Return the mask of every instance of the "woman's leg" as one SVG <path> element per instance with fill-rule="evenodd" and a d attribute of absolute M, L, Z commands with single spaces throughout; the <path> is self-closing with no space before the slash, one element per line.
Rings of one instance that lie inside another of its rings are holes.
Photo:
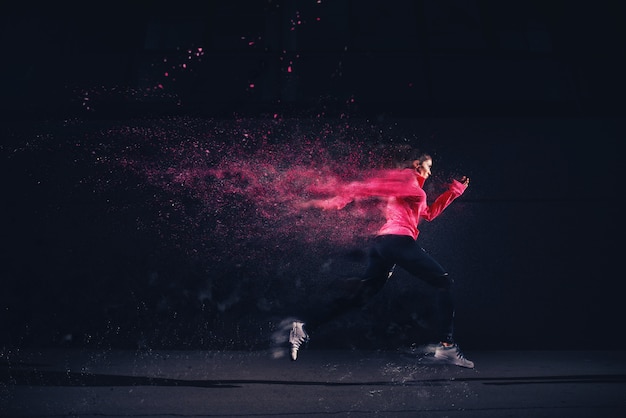
<path fill-rule="evenodd" d="M 319 297 L 308 311 L 302 315 L 302 319 L 306 324 L 308 330 L 312 331 L 321 325 L 326 323 L 351 311 L 363 307 L 382 289 L 387 280 L 393 267 L 392 263 L 380 256 L 374 245 L 370 250 L 368 264 L 363 277 L 354 277 L 334 282 L 329 290 Z"/>
<path fill-rule="evenodd" d="M 454 307 L 451 290 L 452 282 L 444 268 L 418 245 L 410 236 L 387 235 L 377 242 L 377 247 L 381 257 L 395 263 L 417 278 L 423 280 L 436 289 L 436 304 L 438 320 L 437 328 L 439 337 L 441 342 L 453 343 L 453 329 Z"/>

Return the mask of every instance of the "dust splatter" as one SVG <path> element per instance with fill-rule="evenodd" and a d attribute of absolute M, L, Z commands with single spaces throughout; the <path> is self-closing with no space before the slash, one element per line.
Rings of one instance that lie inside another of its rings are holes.
<path fill-rule="evenodd" d="M 378 201 L 359 200 L 342 211 L 327 212 L 312 208 L 304 209 L 304 203 L 311 199 L 311 186 L 356 180 L 389 163 L 389 155 L 372 138 L 380 139 L 374 128 L 366 122 L 334 123 L 329 122 L 254 118 L 229 121 L 179 119 L 150 124 L 123 125 L 99 132 L 90 140 L 97 145 L 93 152 L 94 163 L 108 165 L 112 173 L 121 170 L 132 175 L 141 183 L 121 186 L 154 191 L 148 198 L 154 213 L 144 219 L 138 219 L 139 228 L 156 228 L 162 236 L 191 253 L 215 256 L 219 254 L 247 261 L 262 257 L 262 252 L 296 244 L 324 243 L 339 246 L 352 244 L 373 232 L 381 221 Z M 98 179 L 100 187 L 111 187 L 109 182 Z"/>

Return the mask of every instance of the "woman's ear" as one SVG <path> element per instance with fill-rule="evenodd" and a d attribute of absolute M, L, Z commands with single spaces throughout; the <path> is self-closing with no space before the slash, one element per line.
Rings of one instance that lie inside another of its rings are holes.
<path fill-rule="evenodd" d="M 412 167 L 417 170 L 420 165 L 420 161 L 418 160 L 414 160 L 412 164 Z"/>

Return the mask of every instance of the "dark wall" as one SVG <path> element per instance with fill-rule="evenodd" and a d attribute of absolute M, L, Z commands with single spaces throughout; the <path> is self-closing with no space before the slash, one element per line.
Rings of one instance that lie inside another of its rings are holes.
<path fill-rule="evenodd" d="M 348 1 L 327 2 L 305 1 L 157 2 L 92 2 L 88 5 L 39 2 L 24 2 L 5 5 L 2 17 L 2 46 L 6 57 L 2 80 L 2 108 L 4 114 L 65 116 L 71 114 L 119 117 L 133 114 L 182 112 L 230 116 L 234 113 L 304 109 L 338 115 L 349 107 L 366 115 L 425 116 L 539 116 L 621 115 L 623 87 L 623 4 L 615 1 L 600 1 L 592 6 L 563 1 L 523 1 L 503 2 L 481 0 L 440 2 L 407 0 L 386 2 Z"/>
<path fill-rule="evenodd" d="M 366 235 L 339 242 L 331 228 L 360 231 L 348 213 L 296 215 L 267 212 L 271 193 L 260 204 L 235 185 L 261 179 L 227 177 L 233 193 L 216 195 L 214 178 L 192 176 L 218 166 L 261 165 L 270 179 L 306 162 L 350 167 L 377 162 L 375 151 L 407 144 L 435 154 L 434 194 L 447 178 L 465 174 L 472 178 L 470 189 L 433 224 L 422 224 L 422 244 L 454 275 L 457 298 L 457 333 L 464 345 L 481 348 L 571 348 L 622 347 L 619 248 L 620 231 L 618 171 L 624 139 L 623 108 L 623 4 L 607 1 L 584 7 L 567 3 L 473 1 L 320 2 L 271 1 L 179 2 L 175 5 L 150 2 L 107 3 L 68 7 L 45 2 L 4 6 L 0 41 L 6 57 L 1 79 L 3 224 L 1 309 L 4 345 L 75 345 L 239 348 L 264 347 L 274 322 L 342 277 L 362 270 L 368 241 Z M 431 313 L 428 289 L 399 270 L 375 303 L 326 327 L 317 337 L 318 346 L 392 347 L 426 339 Z"/>
<path fill-rule="evenodd" d="M 313 180 L 309 171 L 322 174 L 330 165 L 343 170 L 347 177 L 383 159 L 382 148 L 408 144 L 433 152 L 435 177 L 429 181 L 429 196 L 434 199 L 449 178 L 470 175 L 471 188 L 435 221 L 421 224 L 420 243 L 448 269 L 455 281 L 458 339 L 469 347 L 492 348 L 495 340 L 500 348 L 593 348 L 609 337 L 615 347 L 622 344 L 619 241 L 622 225 L 618 201 L 618 147 L 624 132 L 620 119 L 520 119 L 488 118 L 402 119 L 380 124 L 354 119 L 347 121 L 329 119 L 308 123 L 302 119 L 254 119 L 224 120 L 185 117 L 92 122 L 80 121 L 18 125 L 3 148 L 3 202 L 2 293 L 4 343 L 17 345 L 84 344 L 111 346 L 245 348 L 266 346 L 271 328 L 283 317 L 322 298 L 344 278 L 363 272 L 371 231 L 381 224 L 380 213 L 359 214 L 371 207 L 356 203 L 340 211 L 291 211 L 306 195 L 297 183 Z M 356 312 L 324 327 L 316 340 L 317 346 L 389 348 L 426 339 L 432 317 L 431 290 L 399 269 L 379 296 L 362 312 Z M 243 138 L 251 138 L 243 149 L 237 145 Z M 217 167 L 224 175 L 209 173 Z"/>

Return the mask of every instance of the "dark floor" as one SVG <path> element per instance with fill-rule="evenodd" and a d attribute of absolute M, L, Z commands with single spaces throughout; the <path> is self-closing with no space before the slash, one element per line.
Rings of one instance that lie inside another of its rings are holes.
<path fill-rule="evenodd" d="M 449 417 L 470 416 L 495 417 L 626 417 L 626 357 L 624 351 L 478 351 L 465 354 L 477 363 L 474 370 L 445 365 L 433 365 L 426 360 L 391 351 L 304 350 L 296 363 L 285 357 L 274 359 L 269 351 L 158 351 L 72 350 L 57 349 L 3 352 L 0 385 L 0 405 L 2 416 L 21 417 L 139 417 L 266 416 L 398 416 Z"/>

